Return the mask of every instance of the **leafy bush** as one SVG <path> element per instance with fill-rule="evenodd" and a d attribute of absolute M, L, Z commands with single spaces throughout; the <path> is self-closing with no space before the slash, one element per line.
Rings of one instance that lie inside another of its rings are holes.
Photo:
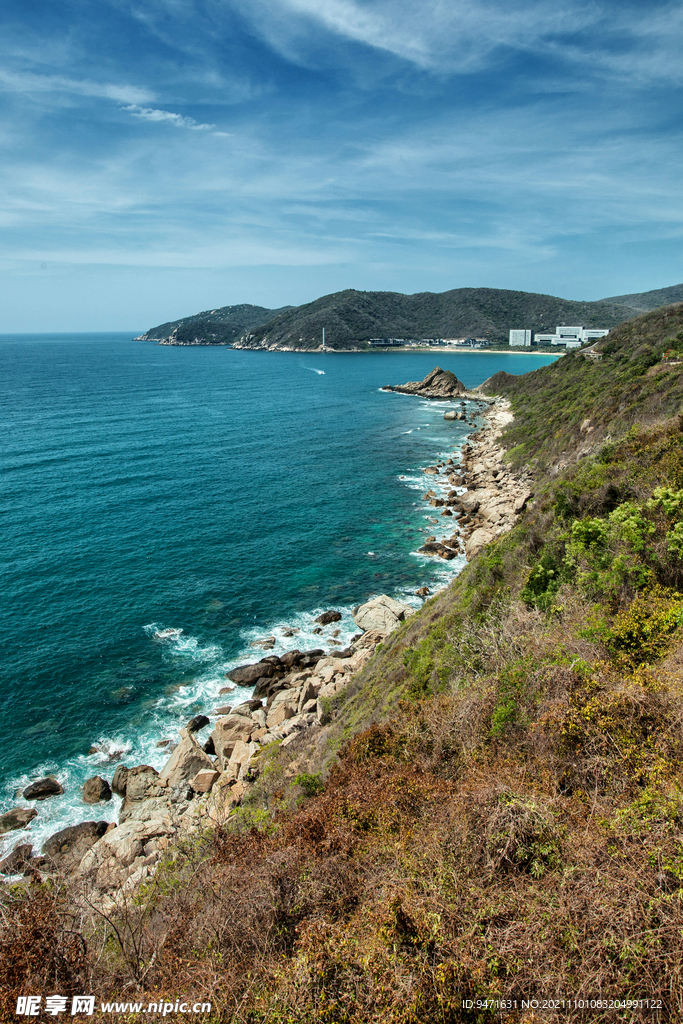
<path fill-rule="evenodd" d="M 636 597 L 626 609 L 618 614 L 611 628 L 606 633 L 606 644 L 611 653 L 634 666 L 652 663 L 665 655 L 672 646 L 677 632 L 683 623 L 683 595 L 655 586 L 650 592 Z"/>

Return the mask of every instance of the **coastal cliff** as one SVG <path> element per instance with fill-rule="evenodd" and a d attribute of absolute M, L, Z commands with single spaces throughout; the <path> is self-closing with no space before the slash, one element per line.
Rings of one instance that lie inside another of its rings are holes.
<path fill-rule="evenodd" d="M 254 679 L 288 679 L 281 722 L 316 712 L 316 722 L 248 756 L 249 776 L 219 787 L 233 802 L 219 826 L 199 816 L 184 840 L 160 832 L 147 855 L 136 809 L 148 799 L 173 802 L 164 783 L 187 758 L 227 758 L 253 743 L 259 716 L 278 713 L 277 693 L 257 697 L 267 708 L 232 710 L 214 736 L 214 754 L 196 752 L 189 723 L 165 780 L 139 767 L 126 777 L 127 820 L 94 842 L 114 849 L 118 829 L 131 859 L 153 857 L 141 888 L 109 892 L 104 917 L 86 913 L 94 892 L 84 876 L 15 887 L 2 927 L 1 1000 L 38 983 L 44 964 L 65 990 L 81 991 L 85 977 L 98 990 L 212 999 L 226 1021 L 426 1022 L 496 1020 L 503 999 L 507 1021 L 531 1021 L 521 1000 L 547 1001 L 547 1020 L 610 1020 L 652 1001 L 668 1021 L 681 1019 L 680 967 L 683 659 L 683 305 L 641 316 L 614 330 L 589 357 L 576 353 L 520 377 L 498 376 L 484 385 L 489 421 L 456 460 L 429 468 L 461 499 L 522 485 L 529 492 L 508 528 L 484 545 L 452 584 L 396 623 L 350 673 L 339 663 L 279 666 L 267 658 L 253 664 Z M 598 998 L 619 1008 L 590 1007 Z M 71 953 L 75 932 L 83 942 Z"/>

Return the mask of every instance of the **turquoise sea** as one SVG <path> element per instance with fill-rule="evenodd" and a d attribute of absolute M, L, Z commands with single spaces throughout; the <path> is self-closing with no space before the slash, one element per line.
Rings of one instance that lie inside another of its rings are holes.
<path fill-rule="evenodd" d="M 500 369 L 522 374 L 555 357 L 497 353 L 424 353 L 313 354 L 241 352 L 224 348 L 161 347 L 119 334 L 0 336 L 3 524 L 0 716 L 0 811 L 25 803 L 15 793 L 33 779 L 51 772 L 65 785 L 65 795 L 41 803 L 28 835 L 35 845 L 57 829 L 94 816 L 115 818 L 117 801 L 96 810 L 81 803 L 79 789 L 86 777 L 98 773 L 111 779 L 117 760 L 161 766 L 167 757 L 156 742 L 173 737 L 190 716 L 238 698 L 241 692 L 219 697 L 229 667 L 264 655 L 250 644 L 261 637 L 276 635 L 276 651 L 326 645 L 333 629 L 314 635 L 314 615 L 331 607 L 344 612 L 337 641 L 343 643 L 355 632 L 349 608 L 381 592 L 420 603 L 413 595 L 418 585 L 443 586 L 463 564 L 437 562 L 414 553 L 432 527 L 420 498 L 426 486 L 421 470 L 439 455 L 456 451 L 471 427 L 443 420 L 444 404 L 379 391 L 381 385 L 420 379 L 438 363 L 472 387 Z M 27 839 L 27 832 L 5 835 L 1 851 Z M 161 630 L 177 630 L 165 640 L 154 637 Z M 291 639 L 281 636 L 286 627 L 298 631 Z"/>

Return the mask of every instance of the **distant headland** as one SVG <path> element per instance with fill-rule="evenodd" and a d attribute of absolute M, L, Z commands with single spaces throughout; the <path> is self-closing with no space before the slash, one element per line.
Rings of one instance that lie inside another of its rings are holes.
<path fill-rule="evenodd" d="M 278 351 L 366 351 L 387 340 L 395 346 L 415 340 L 442 344 L 443 339 L 469 338 L 480 347 L 507 348 L 510 329 L 529 328 L 537 334 L 554 330 L 558 324 L 582 324 L 590 328 L 612 328 L 640 314 L 683 299 L 683 284 L 651 291 L 617 296 L 589 302 L 568 300 L 544 294 L 489 288 L 460 288 L 438 293 L 425 292 L 409 295 L 393 292 L 346 290 L 328 295 L 299 306 L 286 306 L 275 309 L 246 304 L 216 308 L 151 328 L 137 339 L 165 345 L 230 345 L 236 348 Z"/>

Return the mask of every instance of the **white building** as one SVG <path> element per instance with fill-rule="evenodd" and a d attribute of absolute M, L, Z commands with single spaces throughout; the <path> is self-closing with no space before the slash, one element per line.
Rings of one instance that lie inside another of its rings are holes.
<path fill-rule="evenodd" d="M 605 336 L 609 333 L 609 329 L 602 329 L 586 328 L 582 326 L 557 326 L 554 334 L 535 334 L 536 343 L 549 343 L 554 346 L 564 346 L 568 348 L 578 348 L 588 341 L 597 339 Z"/>
<path fill-rule="evenodd" d="M 532 331 L 525 329 L 511 329 L 509 332 L 509 343 L 511 347 L 531 347 L 532 337 Z"/>

